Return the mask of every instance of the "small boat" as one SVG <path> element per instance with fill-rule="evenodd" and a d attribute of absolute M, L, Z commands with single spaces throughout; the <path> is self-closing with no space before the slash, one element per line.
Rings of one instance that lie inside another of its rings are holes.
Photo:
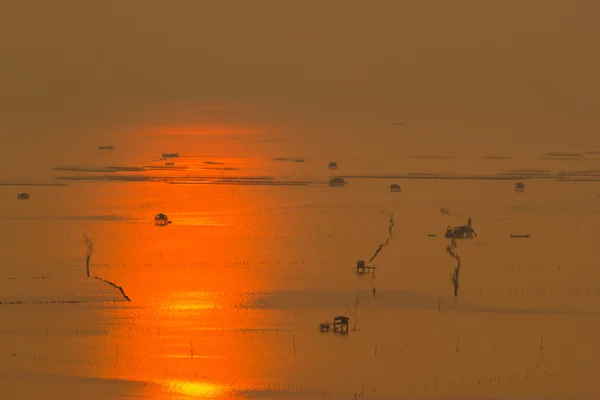
<path fill-rule="evenodd" d="M 179 153 L 178 152 L 176 153 L 162 153 L 162 157 L 165 158 L 177 158 L 179 157 Z"/>
<path fill-rule="evenodd" d="M 337 162 L 330 162 L 328 166 L 328 168 L 333 170 L 334 169 L 338 169 L 338 165 Z"/>
<path fill-rule="evenodd" d="M 174 162 L 165 162 L 165 165 L 168 166 L 173 166 L 174 164 Z"/>
<path fill-rule="evenodd" d="M 347 182 L 342 178 L 333 178 L 333 179 L 329 181 L 329 186 L 345 186 Z"/>
<path fill-rule="evenodd" d="M 115 150 L 115 146 L 111 145 L 102 145 L 97 147 L 99 148 L 97 149 L 102 150 Z"/>
<path fill-rule="evenodd" d="M 526 238 L 530 237 L 530 234 L 521 234 L 523 235 L 515 234 L 511 234 L 510 237 L 513 238 Z"/>
<path fill-rule="evenodd" d="M 20 200 L 28 200 L 30 198 L 29 194 L 25 193 L 18 193 L 17 195 L 17 199 Z"/>
<path fill-rule="evenodd" d="M 428 237 L 436 237 L 436 234 L 428 234 Z"/>

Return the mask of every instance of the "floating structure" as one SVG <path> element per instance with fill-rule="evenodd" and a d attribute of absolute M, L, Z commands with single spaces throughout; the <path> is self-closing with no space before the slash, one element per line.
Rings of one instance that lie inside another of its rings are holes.
<path fill-rule="evenodd" d="M 115 146 L 111 145 L 101 145 L 97 147 L 99 148 L 97 149 L 102 150 L 115 150 Z"/>
<path fill-rule="evenodd" d="M 17 199 L 20 200 L 28 200 L 30 197 L 30 195 L 26 193 L 22 192 L 24 193 L 18 193 L 17 195 Z"/>
<path fill-rule="evenodd" d="M 165 214 L 161 213 L 159 213 L 154 217 L 155 225 L 156 226 L 166 226 L 167 224 L 171 224 L 171 222 Z"/>
<path fill-rule="evenodd" d="M 344 186 L 348 183 L 342 178 L 333 178 L 333 179 L 329 181 L 329 186 Z"/>
<path fill-rule="evenodd" d="M 436 237 L 436 236 L 435 232 L 434 234 L 428 234 L 428 237 Z"/>
<path fill-rule="evenodd" d="M 165 162 L 165 165 L 168 166 L 173 166 L 175 163 L 171 161 L 172 162 Z"/>
<path fill-rule="evenodd" d="M 176 153 L 162 153 L 162 158 L 177 158 L 179 157 L 179 153 L 178 152 Z"/>
<path fill-rule="evenodd" d="M 336 162 L 330 162 L 328 166 L 328 168 L 333 170 L 338 169 L 338 163 Z"/>
<path fill-rule="evenodd" d="M 390 191 L 393 192 L 400 192 L 401 190 L 401 189 L 400 185 L 396 184 L 392 184 L 391 186 L 390 184 Z"/>
<path fill-rule="evenodd" d="M 471 219 L 469 216 L 467 225 L 461 226 L 456 227 L 448 226 L 445 233 L 445 238 L 472 238 L 478 236 L 472 227 Z"/>
<path fill-rule="evenodd" d="M 374 265 L 367 265 L 365 261 L 363 260 L 358 260 L 356 266 L 356 271 L 357 275 L 363 275 L 368 271 L 366 270 L 376 269 L 376 266 Z"/>
<path fill-rule="evenodd" d="M 531 236 L 530 234 L 511 234 L 510 237 L 513 238 L 527 238 Z"/>
<path fill-rule="evenodd" d="M 525 191 L 525 185 L 523 183 L 519 182 L 517 182 L 514 187 L 516 192 L 521 192 Z"/>
<path fill-rule="evenodd" d="M 342 316 L 338 316 L 334 318 L 333 329 L 334 333 L 337 332 L 344 333 L 348 333 L 349 323 L 349 317 Z"/>

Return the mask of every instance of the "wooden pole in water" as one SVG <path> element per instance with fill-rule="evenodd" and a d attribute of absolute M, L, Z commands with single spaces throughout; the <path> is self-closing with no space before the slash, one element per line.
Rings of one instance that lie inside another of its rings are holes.
<path fill-rule="evenodd" d="M 456 352 L 459 352 L 459 347 L 460 337 L 460 333 L 458 333 L 456 347 Z"/>
<path fill-rule="evenodd" d="M 295 335 L 293 335 L 293 353 L 295 357 L 296 354 L 296 350 L 295 339 Z"/>

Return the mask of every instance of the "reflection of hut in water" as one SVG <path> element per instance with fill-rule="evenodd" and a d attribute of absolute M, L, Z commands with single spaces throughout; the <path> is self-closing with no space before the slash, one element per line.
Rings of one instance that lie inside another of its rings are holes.
<path fill-rule="evenodd" d="M 329 181 L 329 186 L 345 186 L 347 182 L 342 178 L 333 178 L 333 179 Z"/>
<path fill-rule="evenodd" d="M 330 168 L 328 169 L 337 169 L 338 167 L 338 166 L 337 162 L 330 162 L 328 167 Z"/>
<path fill-rule="evenodd" d="M 517 192 L 521 192 L 525 191 L 525 185 L 523 183 L 519 182 L 518 182 L 516 183 L 515 184 L 515 191 Z"/>
<path fill-rule="evenodd" d="M 349 318 L 344 316 L 338 316 L 334 318 L 333 331 L 336 332 L 344 333 L 348 333 L 349 322 Z"/>
<path fill-rule="evenodd" d="M 160 213 L 154 217 L 156 227 L 157 226 L 166 226 L 166 225 L 171 223 L 166 214 Z"/>
<path fill-rule="evenodd" d="M 28 200 L 30 196 L 28 195 L 30 194 L 24 193 L 18 193 L 17 195 L 17 199 L 20 200 Z"/>
<path fill-rule="evenodd" d="M 390 184 L 390 191 L 393 192 L 400 192 L 401 190 L 401 189 L 400 185 L 396 184 L 392 184 L 391 186 Z"/>

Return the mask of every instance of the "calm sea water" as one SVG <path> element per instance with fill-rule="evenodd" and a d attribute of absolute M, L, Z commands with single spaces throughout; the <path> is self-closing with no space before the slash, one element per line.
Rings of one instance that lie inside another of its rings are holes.
<path fill-rule="evenodd" d="M 118 175 L 168 177 L 178 181 L 202 176 L 202 184 L 169 184 L 165 182 L 61 180 L 63 187 L 1 187 L 2 258 L 0 280 L 0 376 L 3 398 L 22 399 L 38 397 L 62 399 L 99 398 L 191 399 L 196 398 L 410 398 L 414 396 L 509 396 L 592 395 L 600 391 L 600 372 L 596 360 L 600 346 L 596 338 L 600 292 L 595 236 L 599 221 L 600 199 L 596 184 L 527 179 L 525 193 L 514 193 L 513 181 L 384 179 L 349 179 L 346 188 L 328 187 L 330 175 L 465 171 L 469 159 L 404 159 L 397 168 L 373 157 L 338 157 L 338 171 L 327 170 L 328 156 L 323 153 L 300 162 L 274 161 L 281 154 L 241 156 L 242 141 L 228 157 L 226 146 L 208 151 L 161 148 L 118 149 L 110 155 L 91 150 L 73 157 L 75 167 L 136 166 L 164 167 L 161 151 L 181 151 L 172 170 L 120 171 Z M 457 242 L 462 264 L 459 296 L 454 298 L 450 276 L 457 262 L 446 252 L 445 226 L 464 224 L 470 216 L 478 237 Z M 218 178 L 261 176 L 287 182 L 311 182 L 306 185 L 262 185 L 214 184 Z M 319 333 L 318 324 L 339 315 L 350 316 L 350 334 Z M 354 269 L 357 260 L 369 260 L 389 235 L 390 219 L 394 219 L 391 239 L 374 260 L 377 272 L 358 277 Z M 116 288 L 86 275 L 84 233 L 93 241 L 90 272 L 122 287 L 131 301 L 127 302 Z M 480 160 L 476 173 L 507 171 L 515 160 Z M 49 176 L 75 177 L 116 175 L 111 172 L 62 171 L 49 172 Z M 165 227 L 153 226 L 153 216 L 165 212 L 173 223 Z M 558 169 L 564 165 L 532 159 L 530 167 Z M 30 201 L 16 201 L 16 191 L 30 192 Z M 390 193 L 389 184 L 400 183 L 402 192 Z M 509 234 L 531 234 L 527 239 L 511 239 Z"/>

